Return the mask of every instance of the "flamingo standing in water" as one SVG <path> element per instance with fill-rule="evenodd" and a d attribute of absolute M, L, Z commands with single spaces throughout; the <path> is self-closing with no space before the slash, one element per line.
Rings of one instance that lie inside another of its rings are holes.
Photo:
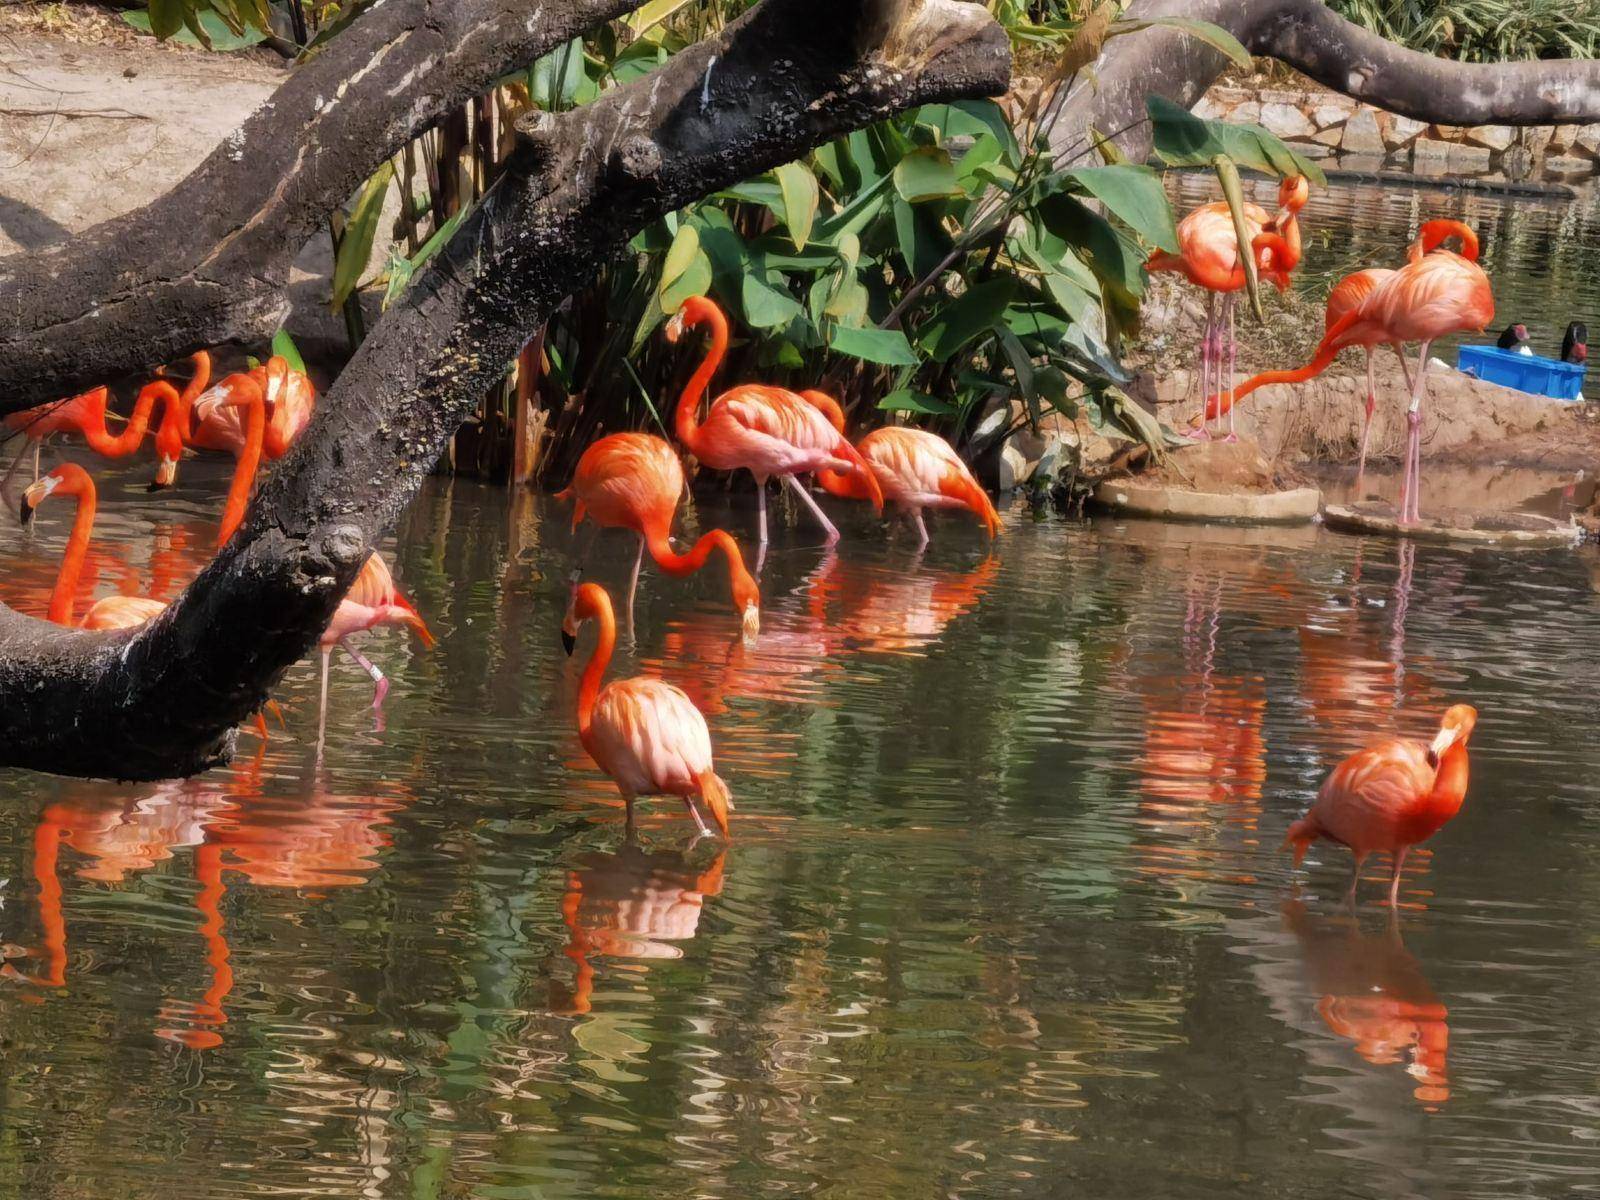
<path fill-rule="evenodd" d="M 168 382 L 158 380 L 145 385 L 138 394 L 134 408 L 121 433 L 113 435 L 107 430 L 107 413 L 108 388 L 99 387 L 71 398 L 0 418 L 0 426 L 9 435 L 21 434 L 24 444 L 0 483 L 0 491 L 9 484 L 30 448 L 34 451 L 34 484 L 40 480 L 39 451 L 44 440 L 57 433 L 77 433 L 83 437 L 93 451 L 105 458 L 121 458 L 134 453 L 144 441 L 156 403 L 165 404 L 165 414 L 171 414 L 182 398 Z"/>
<path fill-rule="evenodd" d="M 1374 850 L 1392 854 L 1393 864 L 1389 903 L 1396 906 L 1403 862 L 1411 846 L 1426 840 L 1456 816 L 1464 799 L 1469 779 L 1468 741 L 1478 715 L 1471 705 L 1457 704 L 1445 711 L 1439 731 L 1430 745 L 1406 739 L 1385 740 L 1348 757 L 1326 778 L 1310 811 L 1290 826 L 1283 845 L 1292 846 L 1297 867 L 1312 843 L 1323 838 L 1349 847 L 1356 858 L 1346 902 L 1353 903 L 1363 863 Z"/>
<path fill-rule="evenodd" d="M 1144 263 L 1148 271 L 1169 271 L 1180 274 L 1207 292 L 1207 317 L 1201 345 L 1201 394 L 1210 396 L 1215 379 L 1216 391 L 1231 388 L 1236 354 L 1234 311 L 1238 293 L 1247 283 L 1232 214 L 1225 200 L 1203 205 L 1188 214 L 1177 226 L 1179 254 L 1158 250 Z M 1252 232 L 1251 251 L 1261 275 L 1283 291 L 1287 286 L 1290 273 L 1301 257 L 1301 239 L 1296 215 L 1309 199 L 1309 183 L 1304 176 L 1291 176 L 1280 182 L 1278 213 L 1271 217 L 1257 205 L 1247 203 L 1243 209 L 1247 228 Z M 1210 438 L 1209 423 L 1192 432 L 1192 437 Z M 1237 441 L 1229 408 L 1230 418 L 1226 441 Z M 1223 328 L 1227 328 L 1226 351 L 1224 355 Z M 1222 295 L 1220 313 L 1217 307 L 1217 295 Z"/>
<path fill-rule="evenodd" d="M 711 327 L 711 351 L 687 384 L 676 410 L 676 431 L 679 439 L 701 463 L 718 470 L 749 469 L 756 478 L 759 509 L 759 541 L 763 548 L 768 543 L 765 494 L 765 481 L 775 476 L 786 481 L 823 527 L 828 546 L 838 542 L 840 533 L 796 476 L 821 470 L 856 474 L 881 513 L 883 497 L 875 475 L 817 400 L 821 393 L 802 395 L 777 387 L 741 384 L 725 392 L 712 403 L 703 423 L 698 417 L 699 402 L 725 356 L 728 343 L 728 326 L 720 309 L 706 297 L 690 297 L 667 326 L 667 337 L 675 343 L 688 328 L 705 324 Z"/>
<path fill-rule="evenodd" d="M 908 512 L 919 534 L 918 550 L 928 545 L 929 537 L 923 515 L 923 508 L 971 510 L 984 525 L 991 539 L 1000 532 L 999 516 L 992 502 L 964 462 L 945 439 L 924 431 L 901 427 L 883 427 L 868 434 L 856 448 L 869 465 L 885 499 Z M 871 498 L 860 476 L 827 470 L 818 473 L 818 484 L 835 496 L 857 499 Z"/>
<path fill-rule="evenodd" d="M 1399 517 L 1401 526 L 1419 521 L 1421 409 L 1429 347 L 1436 338 L 1459 332 L 1482 331 L 1494 318 L 1494 300 L 1489 280 L 1477 263 L 1480 245 L 1472 228 L 1455 220 L 1432 220 L 1423 224 L 1415 241 L 1408 247 L 1408 265 L 1381 278 L 1368 294 L 1328 328 L 1311 362 L 1293 371 L 1268 372 L 1253 377 L 1227 395 L 1211 395 L 1207 402 L 1206 417 L 1225 411 L 1255 389 L 1266 384 L 1303 382 L 1326 370 L 1343 347 L 1419 342 L 1417 371 L 1409 380 L 1412 397 L 1407 411 L 1408 435 Z M 1451 238 L 1459 239 L 1462 247 L 1460 255 L 1440 248 Z"/>
<path fill-rule="evenodd" d="M 249 440 L 246 404 L 251 396 L 259 393 L 265 406 L 267 423 L 259 457 L 272 462 L 284 455 L 309 422 L 315 407 L 315 391 L 306 375 L 289 367 L 287 360 L 278 355 L 247 372 L 232 373 L 209 387 L 210 358 L 203 353 L 195 355 L 196 373 L 184 392 L 182 405 L 170 409 L 157 434 L 157 448 L 161 459 L 153 489 L 172 485 L 175 480 L 178 461 L 185 446 L 226 452 L 238 457 L 246 453 Z"/>
<path fill-rule="evenodd" d="M 596 583 L 581 584 L 562 627 L 563 646 L 571 655 L 581 623 L 593 619 L 599 628 L 596 647 L 582 674 L 578 698 L 579 739 L 594 762 L 616 783 L 626 802 L 628 835 L 634 832 L 634 800 L 641 796 L 681 796 L 701 835 L 712 834 L 694 801 L 699 800 L 709 811 L 722 835 L 728 836 L 731 799 L 726 783 L 715 773 L 709 732 L 703 715 L 682 690 L 657 678 L 638 677 L 614 681 L 602 689 L 600 684 L 614 650 L 616 635 L 614 615 L 609 595 Z"/>
<path fill-rule="evenodd" d="M 574 500 L 574 529 L 587 515 L 597 526 L 629 529 L 638 535 L 639 545 L 627 593 L 630 625 L 640 567 L 646 549 L 663 572 L 680 577 L 701 569 L 713 549 L 720 550 L 726 560 L 733 599 L 746 638 L 754 638 L 759 630 L 760 591 L 745 567 L 737 541 L 723 530 L 712 530 L 700 538 L 687 554 L 678 554 L 671 546 L 670 529 L 686 481 L 677 455 L 664 439 L 643 433 L 621 433 L 605 436 L 588 447 L 580 458 L 572 484 L 557 498 Z M 582 572 L 582 557 L 573 575 L 574 588 Z"/>
<path fill-rule="evenodd" d="M 387 565 L 377 552 L 372 552 L 319 640 L 321 667 L 318 744 L 319 750 L 324 739 L 329 688 L 330 657 L 335 646 L 342 648 L 374 683 L 373 711 L 380 711 L 389 688 L 388 681 L 381 669 L 351 644 L 350 636 L 385 625 L 405 625 L 411 627 L 426 648 L 432 648 L 436 641 L 421 616 L 397 588 Z"/>

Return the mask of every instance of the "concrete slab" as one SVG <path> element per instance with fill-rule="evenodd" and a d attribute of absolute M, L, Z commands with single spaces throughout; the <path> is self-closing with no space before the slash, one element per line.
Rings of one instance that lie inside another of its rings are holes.
<path fill-rule="evenodd" d="M 1131 480 L 1115 480 L 1099 484 L 1094 495 L 1096 505 L 1111 512 L 1170 520 L 1251 524 L 1305 524 L 1313 520 L 1320 509 L 1321 495 L 1317 488 L 1300 488 L 1268 493 L 1215 493 L 1141 483 Z"/>
<path fill-rule="evenodd" d="M 1432 518 L 1427 516 L 1417 525 L 1402 528 L 1392 505 L 1368 502 L 1354 505 L 1330 505 L 1322 512 L 1325 525 L 1332 530 L 1433 543 L 1510 550 L 1562 548 L 1577 545 L 1583 533 L 1576 524 L 1538 515 L 1521 513 L 1496 513 L 1474 514 L 1449 509 Z"/>

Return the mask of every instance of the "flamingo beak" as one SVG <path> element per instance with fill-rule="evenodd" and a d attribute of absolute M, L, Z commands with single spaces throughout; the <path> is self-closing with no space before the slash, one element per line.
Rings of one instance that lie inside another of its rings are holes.
<path fill-rule="evenodd" d="M 741 624 L 743 642 L 746 648 L 753 647 L 759 634 L 760 628 L 760 618 L 758 606 L 754 603 L 749 603 L 745 608 L 742 615 Z"/>
<path fill-rule="evenodd" d="M 155 492 L 172 486 L 175 481 L 177 466 L 176 458 L 162 455 L 155 477 L 146 489 L 150 492 Z"/>
<path fill-rule="evenodd" d="M 1444 753 L 1459 739 L 1460 733 L 1458 729 L 1447 726 L 1439 730 L 1432 742 L 1427 753 L 1427 759 L 1431 767 L 1437 769 Z"/>
<path fill-rule="evenodd" d="M 565 654 L 570 657 L 574 652 L 576 645 L 576 635 L 563 626 L 561 633 L 562 644 Z"/>
<path fill-rule="evenodd" d="M 59 485 L 59 479 L 53 475 L 46 475 L 24 491 L 19 510 L 20 521 L 24 527 L 31 523 L 36 509 Z"/>
<path fill-rule="evenodd" d="M 683 335 L 686 329 L 686 322 L 683 310 L 681 309 L 673 315 L 666 325 L 665 334 L 669 342 L 676 343 Z"/>

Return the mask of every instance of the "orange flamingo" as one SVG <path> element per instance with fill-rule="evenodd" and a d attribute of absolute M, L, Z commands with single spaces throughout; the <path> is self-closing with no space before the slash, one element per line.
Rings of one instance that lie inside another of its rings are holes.
<path fill-rule="evenodd" d="M 239 392 L 253 387 L 261 392 L 270 416 L 264 449 L 267 460 L 280 459 L 308 423 L 315 409 L 315 391 L 305 373 L 293 370 L 283 356 L 273 356 L 264 365 L 229 375 L 198 396 L 193 403 L 193 426 L 188 443 L 198 448 L 216 450 L 239 455 L 246 445 L 247 431 L 237 413 Z"/>
<path fill-rule="evenodd" d="M 1247 283 L 1232 214 L 1226 201 L 1217 201 L 1192 210 L 1177 226 L 1179 254 L 1158 250 L 1144 263 L 1148 271 L 1170 271 L 1181 275 L 1207 292 L 1207 317 L 1201 345 L 1201 394 L 1211 395 L 1215 378 L 1217 390 L 1231 389 L 1236 355 L 1234 312 L 1238 293 Z M 1243 205 L 1246 227 L 1252 234 L 1251 251 L 1261 276 L 1283 291 L 1287 286 L 1290 272 L 1301 258 L 1301 239 L 1296 215 L 1309 198 L 1309 183 L 1302 175 L 1285 178 L 1280 184 L 1278 213 L 1271 217 L 1256 204 Z M 1211 436 L 1208 422 L 1191 434 L 1205 439 Z M 1230 420 L 1226 441 L 1237 441 L 1229 408 Z M 1226 353 L 1224 357 L 1222 327 L 1227 326 Z M 1223 296 L 1219 312 L 1216 296 Z"/>
<path fill-rule="evenodd" d="M 35 451 L 34 483 L 40 478 L 39 449 L 45 439 L 53 435 L 70 432 L 80 434 L 95 453 L 108 458 L 122 458 L 134 453 L 144 441 L 156 403 L 165 404 L 165 414 L 170 414 L 180 400 L 179 393 L 167 382 L 158 380 L 145 385 L 138 394 L 134 408 L 121 433 L 114 435 L 108 431 L 106 421 L 116 415 L 107 413 L 108 389 L 99 387 L 69 399 L 0 418 L 0 425 L 9 435 L 22 434 L 23 447 L 0 483 L 0 491 L 9 484 L 30 447 Z"/>
<path fill-rule="evenodd" d="M 868 434 L 856 447 L 875 475 L 884 499 L 901 507 L 911 518 L 919 534 L 918 550 L 930 542 L 922 509 L 966 509 L 977 515 L 992 539 L 1001 531 L 999 517 L 993 503 L 954 449 L 942 437 L 920 430 L 901 427 L 883 427 Z M 861 476 L 824 469 L 817 477 L 819 485 L 832 495 L 852 499 L 871 499 Z"/>
<path fill-rule="evenodd" d="M 768 543 L 765 492 L 766 480 L 777 476 L 787 482 L 824 528 L 829 546 L 839 541 L 839 532 L 796 476 L 824 469 L 857 474 L 880 513 L 884 497 L 871 469 L 815 400 L 774 386 L 742 385 L 726 391 L 713 402 L 703 423 L 698 416 L 699 403 L 727 352 L 728 325 L 720 309 L 706 297 L 691 297 L 667 325 L 666 336 L 675 343 L 689 327 L 710 325 L 711 349 L 683 391 L 676 412 L 677 437 L 701 463 L 718 470 L 749 469 L 756 479 L 759 509 L 759 541 L 763 548 Z"/>
<path fill-rule="evenodd" d="M 731 799 L 727 785 L 714 771 L 709 733 L 704 717 L 682 690 L 656 678 L 638 677 L 614 681 L 602 690 L 600 684 L 615 647 L 615 620 L 609 595 L 596 583 L 581 584 L 562 628 L 563 645 L 571 655 L 579 626 L 593 618 L 599 627 L 596 648 L 582 674 L 578 699 L 578 724 L 581 743 L 595 763 L 616 783 L 626 803 L 628 834 L 634 830 L 634 800 L 640 796 L 681 796 L 701 835 L 712 834 L 694 803 L 697 798 L 710 812 L 722 834 L 726 837 Z"/>
<path fill-rule="evenodd" d="M 1269 383 L 1301 383 L 1326 370 L 1343 347 L 1419 342 L 1418 367 L 1410 379 L 1411 398 L 1407 413 L 1408 433 L 1399 517 L 1402 526 L 1419 521 L 1421 409 L 1429 347 L 1436 338 L 1459 332 L 1482 331 L 1493 319 L 1495 310 L 1491 285 L 1478 263 L 1479 242 L 1472 228 L 1455 220 L 1425 221 L 1408 251 L 1408 264 L 1380 281 L 1368 295 L 1327 330 L 1312 361 L 1297 370 L 1261 373 L 1226 395 L 1212 395 L 1207 401 L 1206 416 L 1231 409 L 1242 397 Z M 1459 255 L 1441 248 L 1450 239 L 1459 239 L 1463 250 Z"/>
<path fill-rule="evenodd" d="M 1292 846 L 1297 867 L 1311 844 L 1321 838 L 1349 847 L 1356 858 L 1347 901 L 1353 904 L 1363 862 L 1374 850 L 1390 853 L 1394 861 L 1388 902 L 1396 906 L 1403 863 L 1410 847 L 1429 838 L 1458 814 L 1467 789 L 1469 772 L 1467 744 L 1478 714 L 1472 706 L 1458 703 L 1447 710 L 1431 746 L 1407 739 L 1386 740 L 1348 757 L 1328 776 L 1309 812 L 1290 826 L 1283 846 Z"/>
<path fill-rule="evenodd" d="M 701 569 L 713 549 L 720 550 L 726 560 L 735 609 L 740 615 L 745 638 L 754 638 L 759 632 L 760 591 L 745 567 L 737 541 L 723 530 L 712 530 L 700 538 L 686 555 L 674 552 L 668 535 L 686 481 L 677 455 L 664 439 L 643 433 L 617 433 L 590 444 L 580 459 L 571 485 L 557 499 L 574 500 L 574 529 L 587 515 L 598 527 L 627 528 L 638 534 L 639 545 L 627 593 L 630 625 L 641 563 L 646 549 L 663 572 L 682 577 Z M 573 576 L 574 587 L 582 574 L 582 556 Z"/>
<path fill-rule="evenodd" d="M 362 669 L 374 683 L 373 711 L 380 711 L 389 688 L 388 680 L 379 668 L 350 643 L 350 636 L 384 625 L 405 625 L 411 628 L 426 648 L 433 648 L 435 638 L 418 612 L 397 588 L 387 565 L 376 551 L 368 558 L 320 639 L 321 671 L 318 747 L 322 745 L 326 722 L 330 657 L 335 646 L 342 648 Z"/>
<path fill-rule="evenodd" d="M 156 434 L 155 443 L 158 459 L 157 472 L 148 490 L 154 491 L 169 487 L 175 482 L 177 467 L 190 434 L 192 409 L 199 396 L 205 392 L 210 381 L 212 366 L 210 355 L 205 351 L 198 351 L 191 358 L 192 374 L 182 391 L 177 405 L 168 405 Z M 157 373 L 165 375 L 167 368 L 163 368 Z"/>

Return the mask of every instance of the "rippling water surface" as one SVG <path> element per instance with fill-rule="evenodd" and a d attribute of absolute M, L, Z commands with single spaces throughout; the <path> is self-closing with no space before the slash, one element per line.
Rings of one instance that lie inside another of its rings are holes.
<path fill-rule="evenodd" d="M 941 519 L 925 556 L 849 512 L 838 555 L 782 524 L 764 574 L 764 635 L 741 649 L 720 578 L 669 581 L 647 570 L 620 667 L 666 675 L 703 706 L 737 803 L 732 844 L 695 843 L 679 809 L 649 805 L 629 846 L 615 792 L 585 759 L 572 722 L 578 668 L 558 641 L 570 533 L 558 504 L 440 480 L 413 506 L 394 551 L 397 574 L 442 640 L 430 655 L 392 634 L 368 642 L 396 682 L 378 731 L 364 675 L 336 664 L 326 755 L 315 758 L 316 663 L 299 665 L 279 688 L 288 726 L 263 750 L 243 735 L 238 765 L 186 783 L 128 788 L 1 772 L 0 1193 L 36 1196 L 704 1197 L 709 1196 L 1563 1196 L 1600 1191 L 1599 856 L 1596 561 L 1591 551 L 1503 558 L 1328 535 L 1008 519 L 992 556 L 969 524 Z M 1389 730 L 1423 734 L 1449 700 L 1479 705 L 1472 789 L 1462 815 L 1407 865 L 1397 925 L 1388 922 L 1378 862 L 1354 917 L 1339 906 L 1349 857 L 1319 847 L 1298 885 L 1278 842 L 1336 758 Z M 105 476 L 99 588 L 181 586 L 209 543 L 211 505 L 150 500 L 133 474 Z M 39 612 L 70 514 L 45 508 L 31 542 L 0 531 L 0 600 Z M 609 534 L 591 575 L 622 585 L 632 545 Z M 752 528 L 749 509 L 704 504 L 701 518 Z"/>

